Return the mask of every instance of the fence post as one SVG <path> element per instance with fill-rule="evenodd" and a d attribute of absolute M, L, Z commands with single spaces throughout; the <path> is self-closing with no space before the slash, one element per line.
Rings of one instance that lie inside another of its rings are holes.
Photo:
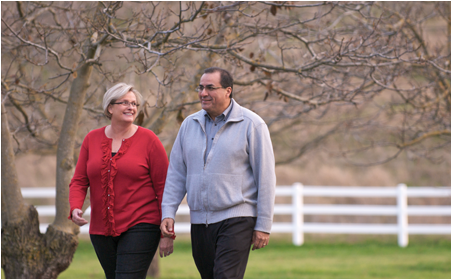
<path fill-rule="evenodd" d="M 398 245 L 401 247 L 406 247 L 408 244 L 408 228 L 407 199 L 407 186 L 404 184 L 399 184 L 397 187 L 397 193 L 398 223 Z"/>
<path fill-rule="evenodd" d="M 304 219 L 303 212 L 303 185 L 300 183 L 293 183 L 293 194 L 292 198 L 293 210 L 292 218 L 293 226 L 293 245 L 299 246 L 304 243 L 303 220 Z"/>

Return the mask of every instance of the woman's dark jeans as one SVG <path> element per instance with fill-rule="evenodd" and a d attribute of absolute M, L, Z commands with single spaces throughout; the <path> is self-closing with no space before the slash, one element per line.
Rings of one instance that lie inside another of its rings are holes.
<path fill-rule="evenodd" d="M 146 278 L 146 274 L 152 260 L 157 249 L 160 239 L 160 226 L 147 223 L 141 223 L 132 227 L 128 230 L 117 237 L 98 235 L 90 235 L 91 241 L 101 265 L 104 270 L 107 279 L 142 279 Z"/>

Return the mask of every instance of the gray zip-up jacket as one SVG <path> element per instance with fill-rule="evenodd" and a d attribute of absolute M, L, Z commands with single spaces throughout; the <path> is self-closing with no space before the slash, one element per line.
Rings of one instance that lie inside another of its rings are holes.
<path fill-rule="evenodd" d="M 275 172 L 275 161 L 270 136 L 267 125 L 258 115 L 238 104 L 232 99 L 234 103 L 227 121 L 216 134 L 209 154 L 204 165 L 204 153 L 206 152 L 207 138 L 205 127 L 205 111 L 202 110 L 187 117 L 182 124 L 172 149 L 167 177 L 162 202 L 162 218 L 174 218 L 177 210 L 186 193 L 190 212 L 190 223 L 195 224 L 209 224 L 235 217 L 257 217 L 255 230 L 270 233 L 273 217 L 276 179 Z"/>

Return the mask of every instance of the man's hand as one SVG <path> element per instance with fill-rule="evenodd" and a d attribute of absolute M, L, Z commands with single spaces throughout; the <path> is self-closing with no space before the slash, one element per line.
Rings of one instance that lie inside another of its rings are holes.
<path fill-rule="evenodd" d="M 159 250 L 160 248 L 159 253 L 161 258 L 169 256 L 172 252 L 173 254 L 173 239 L 168 237 L 165 237 L 160 239 Z"/>
<path fill-rule="evenodd" d="M 174 235 L 174 220 L 171 218 L 164 218 L 162 222 L 160 228 L 162 233 L 164 237 L 170 237 Z"/>
<path fill-rule="evenodd" d="M 79 226 L 82 226 L 88 223 L 88 221 L 83 218 L 82 217 L 83 211 L 79 209 L 74 209 L 72 213 L 72 221 Z"/>
<path fill-rule="evenodd" d="M 270 234 L 268 233 L 263 232 L 259 231 L 254 231 L 253 233 L 252 242 L 252 246 L 253 244 L 252 250 L 263 248 L 267 245 L 268 245 L 269 239 Z"/>

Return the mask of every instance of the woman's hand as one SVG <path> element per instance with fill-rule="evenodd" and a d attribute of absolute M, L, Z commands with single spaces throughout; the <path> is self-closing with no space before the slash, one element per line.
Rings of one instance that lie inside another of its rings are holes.
<path fill-rule="evenodd" d="M 159 250 L 160 248 L 159 253 L 161 258 L 169 256 L 172 252 L 173 254 L 173 239 L 169 237 L 165 237 L 160 239 Z"/>
<path fill-rule="evenodd" d="M 82 226 L 88 223 L 88 221 L 83 218 L 82 217 L 83 211 L 79 209 L 74 209 L 72 213 L 72 221 L 79 226 Z"/>

